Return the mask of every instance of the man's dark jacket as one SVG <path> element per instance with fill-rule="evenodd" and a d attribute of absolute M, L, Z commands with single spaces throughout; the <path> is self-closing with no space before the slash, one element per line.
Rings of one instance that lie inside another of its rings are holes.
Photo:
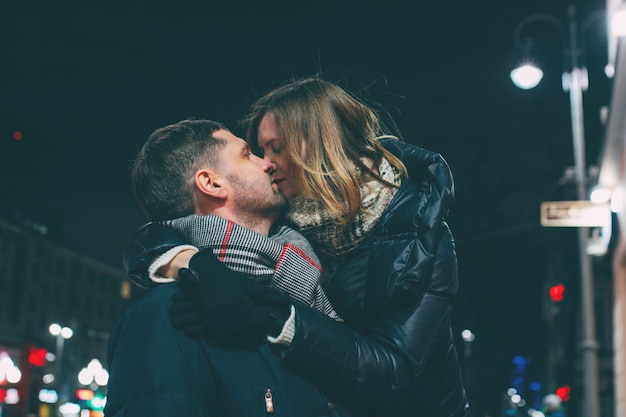
<path fill-rule="evenodd" d="M 339 323 L 303 305 L 296 304 L 296 332 L 291 346 L 283 352 L 283 364 L 298 373 L 311 378 L 320 386 L 327 387 L 354 405 L 362 408 L 366 415 L 380 417 L 424 416 L 431 417 L 466 417 L 470 415 L 451 328 L 451 310 L 458 288 L 458 274 L 454 241 L 445 219 L 453 199 L 453 181 L 448 165 L 440 155 L 396 140 L 388 140 L 384 145 L 405 163 L 409 173 L 387 209 L 366 241 L 354 250 L 325 287 L 328 297 L 346 323 Z M 138 232 L 125 255 L 125 267 L 135 281 L 149 285 L 145 271 L 155 255 L 185 242 L 173 232 L 155 228 L 151 231 L 145 228 Z"/>
<path fill-rule="evenodd" d="M 108 358 L 110 374 L 105 417 L 145 416 L 158 417 L 184 416 L 188 417 L 243 416 L 301 417 L 337 417 L 350 416 L 338 404 L 330 402 L 328 398 L 306 381 L 281 368 L 280 360 L 267 344 L 255 350 L 229 350 L 211 346 L 205 342 L 190 338 L 173 327 L 167 312 L 172 296 L 177 289 L 176 284 L 162 284 L 149 290 L 124 312 L 114 327 L 109 340 Z M 273 413 L 268 413 L 266 407 L 266 395 L 270 391 L 274 408 Z"/>

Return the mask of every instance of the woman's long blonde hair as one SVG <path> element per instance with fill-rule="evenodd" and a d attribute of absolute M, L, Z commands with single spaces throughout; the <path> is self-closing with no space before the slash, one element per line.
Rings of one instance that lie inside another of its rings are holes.
<path fill-rule="evenodd" d="M 380 142 L 383 137 L 394 137 L 382 133 L 380 119 L 374 110 L 337 85 L 316 77 L 293 81 L 268 93 L 256 101 L 243 122 L 247 129 L 247 140 L 252 149 L 259 151 L 257 141 L 259 122 L 268 113 L 273 113 L 280 136 L 281 151 L 290 163 L 289 179 L 300 191 L 304 197 L 320 200 L 336 217 L 339 223 L 348 223 L 360 212 L 362 199 L 358 175 L 355 166 L 377 180 L 390 186 L 396 186 L 381 178 L 377 169 L 383 157 L 402 175 L 406 176 L 406 169 L 402 161 L 384 148 Z M 362 157 L 374 162 L 373 170 L 363 162 Z"/>

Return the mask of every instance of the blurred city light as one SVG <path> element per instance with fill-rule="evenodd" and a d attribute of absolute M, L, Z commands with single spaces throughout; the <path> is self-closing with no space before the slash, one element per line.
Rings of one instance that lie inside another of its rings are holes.
<path fill-rule="evenodd" d="M 17 404 L 19 401 L 19 395 L 18 390 L 14 388 L 9 388 L 11 389 L 7 389 L 6 394 L 4 401 L 7 404 Z"/>
<path fill-rule="evenodd" d="M 63 327 L 57 323 L 54 323 L 49 326 L 49 332 L 54 336 L 59 336 L 59 335 L 64 339 L 68 339 L 72 337 L 73 335 L 73 331 L 71 328 L 67 327 Z"/>
<path fill-rule="evenodd" d="M 78 375 L 78 381 L 83 385 L 89 385 L 94 382 L 100 386 L 106 386 L 108 383 L 109 375 L 107 370 L 103 368 L 101 362 L 96 359 L 92 359 L 89 363 L 87 367 L 82 368 Z"/>
<path fill-rule="evenodd" d="M 90 400 L 94 398 L 94 392 L 93 390 L 85 389 L 80 389 L 76 391 L 76 397 L 80 400 Z"/>
<path fill-rule="evenodd" d="M 461 335 L 464 341 L 467 342 L 473 342 L 475 339 L 475 335 L 471 330 L 467 329 L 466 329 L 462 331 Z"/>
<path fill-rule="evenodd" d="M 20 381 L 22 375 L 19 369 L 14 363 L 6 352 L 0 352 L 0 383 L 6 381 L 9 383 L 14 384 Z"/>
<path fill-rule="evenodd" d="M 106 397 L 101 394 L 96 393 L 96 394 L 92 400 L 90 400 L 90 403 L 91 407 L 97 410 L 103 410 L 106 404 Z"/>
<path fill-rule="evenodd" d="M 52 404 L 56 403 L 58 400 L 58 393 L 54 390 L 45 389 L 41 389 L 38 394 L 38 398 L 41 402 L 45 403 Z"/>
<path fill-rule="evenodd" d="M 61 414 L 65 417 L 76 416 L 80 413 L 81 409 L 80 410 L 80 405 L 75 403 L 69 402 L 68 402 L 59 406 L 59 410 Z"/>

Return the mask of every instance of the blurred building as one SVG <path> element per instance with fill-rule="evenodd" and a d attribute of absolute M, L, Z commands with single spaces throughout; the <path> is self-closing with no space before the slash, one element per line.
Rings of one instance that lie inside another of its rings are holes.
<path fill-rule="evenodd" d="M 117 318 L 132 299 L 131 286 L 122 271 L 66 249 L 45 237 L 46 224 L 40 224 L 37 228 L 29 227 L 30 223 L 0 221 L 0 356 L 8 357 L 21 371 L 21 380 L 13 384 L 0 376 L 0 396 L 5 397 L 8 392 L 19 392 L 18 403 L 13 399 L 10 407 L 0 399 L 0 415 L 39 415 L 42 404 L 38 398 L 38 390 L 48 388 L 41 378 L 49 372 L 57 372 L 56 382 L 50 385 L 58 388 L 58 383 L 66 384 L 65 390 L 70 400 L 75 400 L 74 393 L 79 386 L 77 375 L 93 358 L 106 365 L 106 346 L 109 332 Z M 72 329 L 74 334 L 70 339 L 62 340 L 49 333 L 50 323 L 59 323 Z M 64 356 L 62 364 L 50 362 L 51 356 L 43 357 L 46 352 Z"/>

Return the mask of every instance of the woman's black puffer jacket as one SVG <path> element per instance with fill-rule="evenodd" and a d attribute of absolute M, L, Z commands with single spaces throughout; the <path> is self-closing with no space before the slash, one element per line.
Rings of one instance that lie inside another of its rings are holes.
<path fill-rule="evenodd" d="M 367 241 L 354 251 L 325 288 L 331 301 L 346 323 L 339 324 L 303 306 L 296 306 L 296 332 L 292 344 L 283 354 L 284 364 L 310 376 L 321 384 L 329 385 L 373 416 L 411 416 L 446 417 L 469 416 L 469 410 L 453 339 L 450 320 L 453 301 L 458 289 L 457 263 L 453 238 L 445 219 L 453 198 L 453 181 L 448 166 L 440 155 L 397 141 L 388 141 L 384 145 L 406 164 L 409 174 Z"/>

